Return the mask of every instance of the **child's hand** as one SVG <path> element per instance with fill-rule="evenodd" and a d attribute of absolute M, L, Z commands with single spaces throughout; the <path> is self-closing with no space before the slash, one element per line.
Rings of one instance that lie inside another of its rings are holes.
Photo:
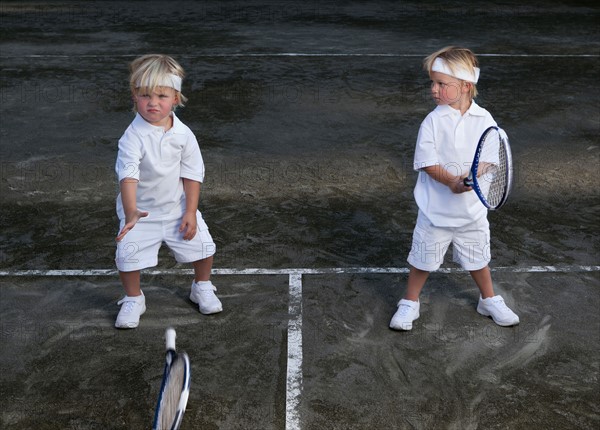
<path fill-rule="evenodd" d="M 120 242 L 129 231 L 133 228 L 140 218 L 147 217 L 149 213 L 145 211 L 136 210 L 131 216 L 126 216 L 126 222 L 122 230 L 121 230 L 116 238 L 116 242 Z"/>
<path fill-rule="evenodd" d="M 197 230 L 197 225 L 196 212 L 186 212 L 183 217 L 181 225 L 178 232 L 184 233 L 183 238 L 185 240 L 190 240 L 194 238 L 196 234 Z"/>
<path fill-rule="evenodd" d="M 470 191 L 472 190 L 472 187 L 465 185 L 464 181 L 465 177 L 461 177 L 458 181 L 452 182 L 450 185 L 450 189 L 451 189 L 453 193 L 458 194 Z"/>
<path fill-rule="evenodd" d="M 457 176 L 445 169 L 438 165 L 428 166 L 421 169 L 424 171 L 435 180 L 449 187 L 453 193 L 458 194 L 470 191 L 472 190 L 472 187 L 464 185 L 464 179 L 468 176 Z"/>

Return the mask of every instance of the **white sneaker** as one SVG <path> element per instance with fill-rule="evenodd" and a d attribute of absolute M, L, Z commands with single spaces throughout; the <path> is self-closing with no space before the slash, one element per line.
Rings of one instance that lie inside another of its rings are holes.
<path fill-rule="evenodd" d="M 484 299 L 480 296 L 477 308 L 477 312 L 485 316 L 491 316 L 495 323 L 501 326 L 510 326 L 519 324 L 519 318 L 511 309 L 507 307 L 503 298 L 499 295 Z"/>
<path fill-rule="evenodd" d="M 398 303 L 398 308 L 393 317 L 390 323 L 389 328 L 396 330 L 411 330 L 413 321 L 419 318 L 420 302 L 403 299 Z"/>
<path fill-rule="evenodd" d="M 190 300 L 199 305 L 199 311 L 205 315 L 217 313 L 223 310 L 221 302 L 215 294 L 216 288 L 210 281 L 205 282 L 198 282 L 200 283 L 193 282 L 190 295 Z"/>
<path fill-rule="evenodd" d="M 134 297 L 126 296 L 117 302 L 121 307 L 115 323 L 115 328 L 136 328 L 139 324 L 140 317 L 146 310 L 145 301 L 145 297 L 142 292 L 142 295 Z"/>

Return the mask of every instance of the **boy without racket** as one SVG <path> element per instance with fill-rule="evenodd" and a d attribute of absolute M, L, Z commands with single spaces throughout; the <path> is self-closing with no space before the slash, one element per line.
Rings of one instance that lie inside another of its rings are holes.
<path fill-rule="evenodd" d="M 117 212 L 120 222 L 120 230 L 117 237 L 116 263 L 126 296 L 117 303 L 122 306 L 115 322 L 116 328 L 134 328 L 138 326 L 140 317 L 146 310 L 145 299 L 140 286 L 140 269 L 157 266 L 159 249 L 163 242 L 167 244 L 179 263 L 191 263 L 196 274 L 191 289 L 190 298 L 204 315 L 223 311 L 221 303 L 215 294 L 216 289 L 209 280 L 216 247 L 198 208 L 201 184 L 204 178 L 204 166 L 197 140 L 191 130 L 176 117 L 175 108 L 183 105 L 186 99 L 181 93 L 181 85 L 184 74 L 182 67 L 171 57 L 151 54 L 140 57 L 130 64 L 130 85 L 136 116 L 119 141 L 116 169 L 121 191 L 117 198 Z"/>

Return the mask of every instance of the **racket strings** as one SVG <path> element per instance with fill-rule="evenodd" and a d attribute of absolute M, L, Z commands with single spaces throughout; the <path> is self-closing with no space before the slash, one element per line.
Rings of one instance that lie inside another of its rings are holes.
<path fill-rule="evenodd" d="M 487 203 L 492 207 L 498 206 L 502 201 L 506 193 L 507 181 L 507 159 L 506 148 L 502 143 L 501 136 L 496 132 L 488 134 L 487 138 L 482 146 L 479 161 L 479 169 L 481 172 L 478 179 L 480 189 Z"/>
<path fill-rule="evenodd" d="M 159 408 L 158 422 L 158 426 L 157 430 L 170 430 L 172 427 L 177 417 L 179 404 L 185 381 L 185 372 L 186 372 L 184 360 L 178 359 L 176 358 L 172 364 L 166 381 Z"/>
<path fill-rule="evenodd" d="M 499 163 L 497 167 L 497 172 L 494 176 L 494 180 L 492 181 L 488 195 L 488 202 L 494 207 L 500 203 L 504 197 L 506 185 L 506 164 L 506 155 L 503 149 L 504 147 L 500 144 L 498 156 L 499 158 Z"/>

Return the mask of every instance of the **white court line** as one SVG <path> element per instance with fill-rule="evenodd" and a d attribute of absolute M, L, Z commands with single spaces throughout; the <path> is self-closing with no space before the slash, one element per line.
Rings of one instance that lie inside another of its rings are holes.
<path fill-rule="evenodd" d="M 383 267 L 347 267 L 345 268 L 285 268 L 279 269 L 257 268 L 238 269 L 230 268 L 217 268 L 212 270 L 212 275 L 291 275 L 295 274 L 304 275 L 339 274 L 405 274 L 409 272 L 409 268 Z M 91 277 L 116 276 L 119 272 L 115 269 L 85 269 L 63 270 L 51 269 L 49 270 L 0 270 L 0 277 Z M 577 265 L 563 266 L 542 265 L 522 267 L 517 266 L 491 267 L 491 272 L 526 273 L 569 273 L 596 272 L 600 271 L 600 265 Z M 193 269 L 147 269 L 142 272 L 146 275 L 193 275 Z M 443 273 L 460 273 L 465 271 L 458 268 L 441 268 L 436 272 Z"/>
<path fill-rule="evenodd" d="M 412 54 L 390 53 L 304 53 L 282 52 L 280 53 L 203 53 L 189 55 L 191 54 L 172 54 L 173 57 L 180 58 L 250 58 L 273 57 L 350 57 L 379 57 L 402 58 L 423 58 L 430 54 Z M 0 55 L 0 59 L 5 58 L 70 58 L 133 58 L 139 56 L 136 54 L 80 54 L 76 55 L 64 54 L 30 54 L 28 55 Z M 600 54 L 516 54 L 494 53 L 475 53 L 479 57 L 523 58 L 599 58 Z"/>
<path fill-rule="evenodd" d="M 303 360 L 302 337 L 302 275 L 337 274 L 405 274 L 409 272 L 409 268 L 379 267 L 350 267 L 348 268 L 295 268 L 273 269 L 258 268 L 240 269 L 213 269 L 211 274 L 218 275 L 289 275 L 289 283 L 287 344 L 286 397 L 286 430 L 301 430 L 300 405 L 302 394 L 303 376 L 302 372 Z M 118 272 L 114 269 L 91 269 L 87 270 L 8 270 L 0 271 L 0 277 L 46 277 L 61 276 L 65 277 L 106 276 L 117 276 Z M 540 266 L 518 267 L 497 267 L 490 270 L 498 272 L 521 273 L 565 273 L 600 272 L 600 266 L 580 266 Z M 148 275 L 193 275 L 193 269 L 153 269 L 143 271 Z M 454 273 L 465 272 L 461 269 L 449 268 L 443 268 L 438 271 L 444 273 Z"/>
<path fill-rule="evenodd" d="M 302 392 L 302 380 L 303 382 L 302 369 L 303 354 L 302 345 L 302 274 L 289 274 L 289 281 L 288 329 L 287 338 L 288 345 L 287 350 L 286 404 L 286 430 L 301 430 L 299 406 Z"/>

